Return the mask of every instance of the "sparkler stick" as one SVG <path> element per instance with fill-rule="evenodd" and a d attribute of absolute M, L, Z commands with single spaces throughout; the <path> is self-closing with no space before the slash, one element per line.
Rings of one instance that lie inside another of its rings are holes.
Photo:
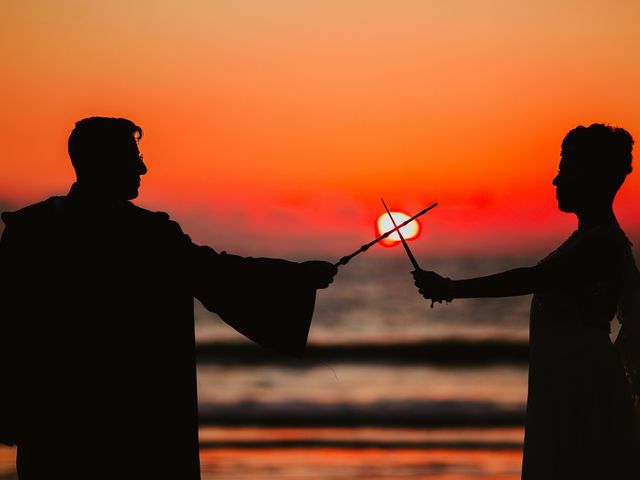
<path fill-rule="evenodd" d="M 381 199 L 386 211 L 387 211 L 388 215 L 397 231 L 403 246 L 412 264 L 416 270 L 421 270 L 406 241 L 400 230 L 396 224 L 395 220 L 383 199 Z"/>
<path fill-rule="evenodd" d="M 363 245 L 357 250 L 351 254 L 343 257 L 336 263 L 335 262 L 334 266 L 338 267 L 342 265 L 346 265 L 351 259 L 357 255 L 366 251 L 372 246 L 379 242 L 379 241 L 383 240 L 393 233 L 397 231 L 408 224 L 437 206 L 439 203 L 433 203 L 433 204 L 424 209 L 413 216 L 407 220 L 403 222 L 398 226 L 386 232 L 381 236 L 367 244 Z"/>

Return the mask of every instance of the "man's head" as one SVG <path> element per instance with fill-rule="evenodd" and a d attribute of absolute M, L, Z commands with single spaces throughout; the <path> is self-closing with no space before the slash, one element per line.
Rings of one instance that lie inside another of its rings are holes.
<path fill-rule="evenodd" d="M 580 213 L 586 209 L 610 204 L 627 176 L 631 171 L 633 138 L 626 130 L 601 124 L 593 124 L 588 127 L 579 126 L 570 131 L 562 141 L 561 158 L 558 175 L 553 180 L 560 209 L 566 212 Z"/>
<path fill-rule="evenodd" d="M 138 196 L 138 189 L 140 185 L 140 176 L 148 172 L 138 149 L 138 143 L 142 136 L 142 129 L 131 121 L 123 118 L 91 117 L 78 121 L 70 135 L 68 142 L 68 150 L 77 178 L 78 183 L 86 190 L 106 198 L 121 200 L 129 200 Z"/>

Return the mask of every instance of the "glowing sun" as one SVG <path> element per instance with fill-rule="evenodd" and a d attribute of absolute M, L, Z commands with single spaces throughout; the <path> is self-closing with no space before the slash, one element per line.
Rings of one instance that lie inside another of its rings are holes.
<path fill-rule="evenodd" d="M 386 212 L 379 216 L 376 222 L 376 229 L 377 237 L 394 228 L 393 223 Z M 420 232 L 420 226 L 416 219 L 400 229 L 406 241 L 417 237 Z M 383 246 L 393 246 L 400 242 L 400 238 L 397 232 L 393 232 L 390 236 L 380 242 Z M 411 218 L 408 214 L 396 211 L 392 211 L 391 213 L 397 225 L 399 225 Z"/>

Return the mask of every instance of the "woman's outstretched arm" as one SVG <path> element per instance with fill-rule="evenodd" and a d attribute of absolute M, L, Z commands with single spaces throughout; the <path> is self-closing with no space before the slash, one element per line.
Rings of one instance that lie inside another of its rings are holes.
<path fill-rule="evenodd" d="M 517 268 L 492 275 L 460 280 L 452 280 L 441 276 L 434 272 L 420 270 L 412 272 L 416 285 L 423 296 L 434 301 L 450 301 L 455 298 L 501 297 L 525 295 L 537 292 L 554 290 L 571 285 L 575 285 L 602 276 L 608 276 L 616 262 L 601 253 L 600 255 L 568 255 L 532 266 Z"/>
<path fill-rule="evenodd" d="M 541 273 L 539 268 L 534 266 L 514 269 L 488 276 L 459 280 L 452 280 L 441 276 L 434 272 L 421 270 L 412 272 L 415 280 L 415 284 L 419 289 L 420 294 L 426 298 L 435 301 L 450 301 L 454 298 L 498 297 L 524 295 L 532 293 L 541 282 Z"/>
<path fill-rule="evenodd" d="M 539 286 L 542 277 L 539 267 L 522 267 L 483 277 L 452 281 L 453 298 L 501 297 L 525 295 L 533 293 Z"/>
<path fill-rule="evenodd" d="M 621 263 L 619 258 L 621 250 L 610 238 L 603 236 L 593 236 L 581 242 L 569 251 L 557 255 L 533 266 L 517 268 L 492 275 L 461 280 L 452 280 L 441 276 L 434 272 L 420 270 L 412 272 L 416 285 L 423 296 L 434 301 L 450 301 L 455 298 L 499 297 L 525 295 L 537 292 L 550 291 L 604 278 L 615 278 L 616 270 Z"/>

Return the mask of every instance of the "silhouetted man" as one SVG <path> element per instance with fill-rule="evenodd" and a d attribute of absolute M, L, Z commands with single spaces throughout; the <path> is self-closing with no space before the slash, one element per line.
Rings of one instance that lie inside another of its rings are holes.
<path fill-rule="evenodd" d="M 199 473 L 193 297 L 198 298 L 209 310 L 260 345 L 299 356 L 304 348 L 313 310 L 316 289 L 328 286 L 337 270 L 326 262 L 295 263 L 282 260 L 237 257 L 195 245 L 165 213 L 147 211 L 128 202 L 137 197 L 141 177 L 147 170 L 137 145 L 143 131 L 127 119 L 94 117 L 79 121 L 69 137 L 69 154 L 78 178 L 67 196 L 55 197 L 2 216 L 6 226 L 0 247 L 1 272 L 0 369 L 3 390 L 0 407 L 0 441 L 18 446 L 18 472 L 21 480 L 59 479 L 199 479 Z"/>

